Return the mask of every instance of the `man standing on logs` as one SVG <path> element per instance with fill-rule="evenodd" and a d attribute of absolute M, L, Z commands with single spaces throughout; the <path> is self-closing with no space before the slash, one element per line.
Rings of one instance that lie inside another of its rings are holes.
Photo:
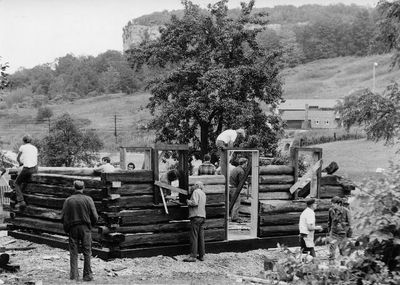
<path fill-rule="evenodd" d="M 23 140 L 23 144 L 20 148 L 17 156 L 17 160 L 19 164 L 23 167 L 21 171 L 15 181 L 15 186 L 16 198 L 17 204 L 14 206 L 18 209 L 23 210 L 26 206 L 23 195 L 23 187 L 30 178 L 32 174 L 36 173 L 38 170 L 38 150 L 35 146 L 31 144 L 32 138 L 30 135 L 25 135 L 22 140 Z"/>
<path fill-rule="evenodd" d="M 94 172 L 98 174 L 105 173 L 114 172 L 115 170 L 114 166 L 112 165 L 111 164 L 111 159 L 108 157 L 103 157 L 102 160 L 102 165 L 94 169 Z"/>
<path fill-rule="evenodd" d="M 182 261 L 189 262 L 196 262 L 197 257 L 200 261 L 204 261 L 205 250 L 204 231 L 204 226 L 206 215 L 206 211 L 205 207 L 206 203 L 206 196 L 203 190 L 204 186 L 202 182 L 197 181 L 192 189 L 194 189 L 189 200 L 187 202 L 189 210 L 190 228 L 190 234 L 191 252 L 190 256 Z"/>
<path fill-rule="evenodd" d="M 249 161 L 245 158 L 240 158 L 239 161 L 239 165 L 232 170 L 229 177 L 229 189 L 230 201 L 233 196 L 239 186 L 239 185 L 246 177 L 245 171 L 247 167 Z M 240 194 L 239 195 L 233 205 L 231 213 L 231 221 L 234 222 L 242 222 L 242 221 L 239 217 L 239 212 L 241 199 Z M 243 186 L 242 191 L 244 188 Z"/>
<path fill-rule="evenodd" d="M 78 280 L 79 273 L 78 272 L 78 248 L 80 244 L 82 245 L 84 258 L 83 281 L 93 281 L 93 276 L 91 268 L 91 247 L 92 241 L 91 228 L 98 222 L 98 215 L 92 198 L 83 194 L 84 182 L 77 179 L 74 183 L 75 193 L 65 200 L 62 211 L 62 220 L 65 232 L 69 235 L 70 267 L 70 280 Z"/>
<path fill-rule="evenodd" d="M 220 160 L 221 173 L 225 176 L 226 174 L 227 164 L 226 151 L 224 151 L 228 148 L 231 148 L 238 137 L 245 137 L 245 133 L 244 129 L 238 129 L 236 130 L 230 129 L 223 131 L 217 138 L 216 141 L 216 145 L 218 149 Z"/>
<path fill-rule="evenodd" d="M 322 226 L 316 226 L 315 214 L 314 210 L 318 207 L 315 199 L 310 199 L 306 201 L 307 208 L 301 213 L 299 223 L 299 228 L 300 236 L 299 234 L 301 253 L 302 254 L 309 252 L 312 257 L 315 257 L 314 240 L 314 234 L 315 230 L 322 231 Z"/>

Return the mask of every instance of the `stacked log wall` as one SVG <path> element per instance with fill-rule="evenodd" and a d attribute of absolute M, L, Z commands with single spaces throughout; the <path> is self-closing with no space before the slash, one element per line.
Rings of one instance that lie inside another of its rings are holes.
<path fill-rule="evenodd" d="M 173 202 L 168 202 L 169 215 L 165 213 L 163 204 L 154 204 L 154 192 L 159 190 L 154 185 L 153 171 L 149 170 L 121 171 L 110 173 L 105 173 L 100 177 L 93 176 L 91 170 L 68 169 L 41 168 L 38 174 L 34 174 L 24 190 L 24 197 L 28 207 L 23 211 L 16 211 L 8 221 L 15 228 L 29 232 L 65 235 L 61 221 L 61 212 L 64 201 L 75 191 L 72 186 L 74 180 L 83 180 L 85 184 L 84 194 L 91 196 L 94 201 L 100 217 L 100 222 L 93 230 L 93 239 L 99 247 L 108 248 L 112 251 L 123 249 L 145 247 L 161 245 L 188 244 L 190 223 L 188 219 L 188 206 Z M 211 190 L 207 204 L 207 221 L 205 225 L 205 241 L 216 241 L 225 239 L 224 221 L 225 211 L 224 194 L 217 191 Z M 16 179 L 16 173 L 12 178 Z M 47 171 L 52 173 L 42 173 Z"/>

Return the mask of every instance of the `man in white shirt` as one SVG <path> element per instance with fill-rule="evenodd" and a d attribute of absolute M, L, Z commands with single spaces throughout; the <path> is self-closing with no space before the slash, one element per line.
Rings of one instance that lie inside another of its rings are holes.
<path fill-rule="evenodd" d="M 315 230 L 321 231 L 323 227 L 315 225 L 315 214 L 314 210 L 318 207 L 315 199 L 310 199 L 306 202 L 308 207 L 301 213 L 299 222 L 300 242 L 301 254 L 309 252 L 311 256 L 315 257 L 314 242 L 314 234 Z"/>
<path fill-rule="evenodd" d="M 38 150 L 35 146 L 31 144 L 32 138 L 30 135 L 25 135 L 23 138 L 23 144 L 20 148 L 17 156 L 17 160 L 21 167 L 23 166 L 22 170 L 18 176 L 15 181 L 15 187 L 17 204 L 14 206 L 18 209 L 23 210 L 26 206 L 23 195 L 23 185 L 26 186 L 26 182 L 30 179 L 32 174 L 36 173 L 38 170 Z"/>
<path fill-rule="evenodd" d="M 111 161 L 109 157 L 103 157 L 102 160 L 102 165 L 94 169 L 94 172 L 97 173 L 108 173 L 113 172 L 115 171 L 115 167 L 109 163 L 111 162 Z"/>
<path fill-rule="evenodd" d="M 220 158 L 220 162 L 221 172 L 222 175 L 226 176 L 226 168 L 227 164 L 226 151 L 224 151 L 228 148 L 231 148 L 238 137 L 245 137 L 245 133 L 244 129 L 238 129 L 236 130 L 230 129 L 224 131 L 217 137 L 216 142 L 216 146 L 217 146 Z"/>

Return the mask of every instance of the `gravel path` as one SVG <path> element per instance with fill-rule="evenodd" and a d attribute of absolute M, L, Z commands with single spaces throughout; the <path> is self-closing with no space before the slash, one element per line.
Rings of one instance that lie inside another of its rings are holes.
<path fill-rule="evenodd" d="M 260 249 L 242 253 L 234 253 L 230 252 L 215 254 L 206 254 L 205 262 L 186 263 L 182 261 L 186 256 L 182 255 L 173 257 L 159 256 L 147 258 L 117 259 L 109 261 L 105 261 L 96 257 L 92 258 L 92 265 L 95 281 L 89 284 L 234 284 L 242 282 L 231 275 L 236 275 L 257 277 L 263 269 L 264 256 L 274 259 L 278 259 L 283 254 L 276 249 Z M 6 244 L 7 247 L 22 247 L 31 246 L 36 248 L 28 251 L 7 251 L 10 256 L 10 262 L 20 265 L 21 269 L 18 273 L 0 273 L 0 279 L 6 284 L 34 284 L 42 280 L 42 284 L 73 284 L 77 282 L 69 280 L 69 253 L 64 250 L 12 238 L 5 236 L 0 238 L 0 246 Z M 79 266 L 83 267 L 83 261 L 79 260 Z"/>

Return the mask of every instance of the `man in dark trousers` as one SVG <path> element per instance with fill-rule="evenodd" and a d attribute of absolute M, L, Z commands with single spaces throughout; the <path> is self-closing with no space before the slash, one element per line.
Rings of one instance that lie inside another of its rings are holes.
<path fill-rule="evenodd" d="M 189 217 L 191 225 L 190 233 L 191 251 L 190 256 L 182 261 L 189 262 L 196 262 L 197 257 L 200 261 L 204 260 L 205 251 L 204 230 L 204 226 L 206 215 L 205 204 L 206 206 L 206 196 L 203 190 L 204 185 L 201 181 L 197 181 L 194 186 L 193 191 L 190 198 L 187 202 L 189 209 Z"/>
<path fill-rule="evenodd" d="M 80 244 L 82 245 L 84 258 L 83 281 L 91 281 L 93 278 L 90 261 L 91 257 L 91 247 L 92 241 L 91 228 L 98 222 L 98 215 L 92 198 L 83 194 L 84 182 L 77 179 L 74 183 L 75 193 L 64 201 L 62 213 L 62 220 L 65 232 L 69 234 L 70 266 L 70 280 L 78 280 L 79 273 L 78 272 L 78 248 Z"/>
<path fill-rule="evenodd" d="M 35 146 L 31 144 L 33 138 L 29 135 L 25 135 L 22 140 L 23 140 L 23 144 L 20 148 L 17 156 L 17 160 L 19 164 L 23 167 L 21 171 L 15 181 L 15 188 L 17 204 L 15 206 L 17 209 L 24 210 L 26 206 L 26 202 L 24 200 L 23 191 L 27 181 L 29 180 L 32 175 L 38 171 L 38 150 Z"/>
<path fill-rule="evenodd" d="M 239 161 L 239 165 L 232 170 L 229 177 L 229 189 L 230 201 L 233 196 L 233 195 L 236 191 L 241 181 L 245 179 L 245 171 L 247 167 L 249 161 L 245 158 L 240 158 Z M 233 206 L 231 214 L 231 221 L 234 222 L 242 222 L 242 221 L 239 217 L 239 213 L 241 198 L 240 194 L 236 200 Z M 241 191 L 244 191 L 242 190 L 246 187 L 243 187 Z"/>

